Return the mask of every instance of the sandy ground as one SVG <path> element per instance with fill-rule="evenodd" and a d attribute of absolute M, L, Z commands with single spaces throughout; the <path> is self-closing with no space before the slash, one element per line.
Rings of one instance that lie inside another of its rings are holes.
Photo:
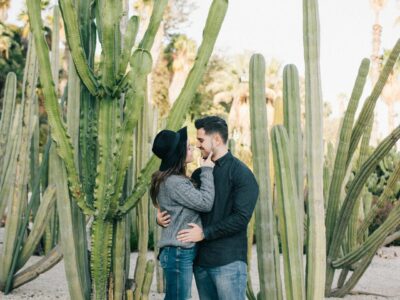
<path fill-rule="evenodd" d="M 400 299 L 400 247 L 391 247 L 380 250 L 373 260 L 371 265 L 357 285 L 354 291 L 359 292 L 363 292 L 386 296 L 386 297 L 371 295 L 348 295 L 344 299 L 358 300 L 387 299 Z M 69 299 L 66 279 L 64 269 L 63 260 L 59 264 L 33 281 L 15 290 L 10 295 L 5 295 L 0 292 L 0 299 L 8 300 L 31 299 L 35 300 L 58 299 Z M 258 276 L 255 246 L 253 249 L 253 256 L 251 264 L 251 274 L 254 290 L 258 291 L 259 287 L 258 282 Z M 155 279 L 153 282 L 150 295 L 150 299 L 159 300 L 163 299 L 163 294 L 158 294 L 156 291 Z M 136 261 L 137 253 L 132 253 L 131 258 L 131 271 L 134 270 L 134 264 Z M 193 281 L 192 293 L 193 299 L 198 300 L 198 295 Z M 39 259 L 38 257 L 32 257 L 28 263 L 29 265 Z M 153 259 L 153 253 L 149 252 L 148 257 Z"/>

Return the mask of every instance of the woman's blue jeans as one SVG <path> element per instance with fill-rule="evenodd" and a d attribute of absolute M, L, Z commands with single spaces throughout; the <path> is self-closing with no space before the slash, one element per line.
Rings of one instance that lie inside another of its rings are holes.
<path fill-rule="evenodd" d="M 191 298 L 191 291 L 193 272 L 193 261 L 196 255 L 196 246 L 191 248 L 174 247 L 163 247 L 160 254 L 159 258 L 162 269 L 163 267 L 166 284 L 166 291 L 165 300 L 185 300 Z"/>

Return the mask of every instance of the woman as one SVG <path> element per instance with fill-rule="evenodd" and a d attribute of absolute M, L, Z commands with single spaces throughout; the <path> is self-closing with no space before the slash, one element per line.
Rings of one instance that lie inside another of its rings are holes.
<path fill-rule="evenodd" d="M 213 170 L 214 164 L 211 160 L 211 154 L 201 162 L 201 189 L 196 189 L 190 179 L 186 174 L 186 165 L 193 161 L 193 147 L 188 143 L 187 134 L 187 128 L 185 127 L 176 132 L 168 130 L 164 130 L 157 134 L 152 147 L 152 152 L 162 160 L 159 170 L 153 174 L 152 179 L 150 193 L 154 206 L 163 211 L 168 211 L 171 219 L 169 226 L 162 229 L 158 246 L 161 250 L 159 255 L 160 263 L 164 271 L 166 282 L 166 292 L 165 299 L 178 300 L 190 299 L 193 268 L 193 263 L 196 253 L 196 247 L 194 243 L 180 243 L 176 238 L 178 231 L 187 228 L 187 223 L 194 223 L 201 226 L 199 212 L 206 212 L 211 211 L 214 199 L 214 187 Z"/>

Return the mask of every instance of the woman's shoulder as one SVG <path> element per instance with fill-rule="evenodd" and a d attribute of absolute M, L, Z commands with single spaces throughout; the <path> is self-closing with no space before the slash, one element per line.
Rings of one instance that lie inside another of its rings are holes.
<path fill-rule="evenodd" d="M 172 187 L 178 184 L 184 183 L 186 182 L 190 182 L 190 179 L 187 177 L 180 175 L 171 175 L 166 178 L 165 183 L 166 187 Z"/>

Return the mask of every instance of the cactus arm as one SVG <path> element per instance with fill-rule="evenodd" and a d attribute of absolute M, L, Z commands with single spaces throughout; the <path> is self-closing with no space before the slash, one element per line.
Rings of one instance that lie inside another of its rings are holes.
<path fill-rule="evenodd" d="M 149 24 L 143 37 L 137 48 L 150 51 L 153 45 L 154 40 L 161 22 L 164 11 L 167 4 L 169 0 L 155 0 L 154 2 L 152 14 L 150 18 Z M 125 89 L 129 82 L 131 72 L 135 72 L 135 70 L 129 72 L 122 78 L 117 88 L 117 94 Z M 120 72 L 126 71 L 121 69 Z"/>
<path fill-rule="evenodd" d="M 113 255 L 113 264 L 114 290 L 114 299 L 123 299 L 123 295 L 125 294 L 125 283 L 127 278 L 125 278 L 125 268 L 126 260 L 125 262 L 126 254 L 126 249 L 125 245 L 126 241 L 126 236 L 128 228 L 128 217 L 130 216 L 126 216 L 121 220 L 116 221 L 115 226 L 115 230 L 112 255 Z"/>
<path fill-rule="evenodd" d="M 154 271 L 155 263 L 153 260 L 148 260 L 146 264 L 145 274 L 144 275 L 144 279 L 141 291 L 141 300 L 148 300 L 149 298 L 150 289 Z"/>
<path fill-rule="evenodd" d="M 99 8 L 102 12 L 101 19 L 101 24 L 102 38 L 101 42 L 102 46 L 102 76 L 101 80 L 104 87 L 111 92 L 115 84 L 116 75 L 118 74 L 119 60 L 121 43 L 120 38 L 120 31 L 119 24 L 122 14 L 121 12 L 122 8 L 122 0 L 117 0 L 115 1 L 98 1 Z"/>
<path fill-rule="evenodd" d="M 160 25 L 165 7 L 168 1 L 166 0 L 157 0 L 153 7 L 153 10 L 149 25 L 141 42 L 138 49 L 131 55 L 130 62 L 132 69 L 124 78 L 131 83 L 131 89 L 128 91 L 126 99 L 127 101 L 125 111 L 126 117 L 123 123 L 122 128 L 123 135 L 121 147 L 121 151 L 122 155 L 120 156 L 117 168 L 119 171 L 115 190 L 117 199 L 112 200 L 112 203 L 116 203 L 121 194 L 126 171 L 132 158 L 129 152 L 131 148 L 132 133 L 137 123 L 138 118 L 144 102 L 147 84 L 146 78 L 151 71 L 153 62 L 151 57 L 150 50 L 153 44 L 155 36 Z M 117 90 L 120 90 L 125 84 L 123 79 Z M 115 205 L 112 209 L 114 212 Z M 133 42 L 128 42 L 128 45 Z"/>
<path fill-rule="evenodd" d="M 33 184 L 31 198 L 28 205 L 25 215 L 30 215 L 28 214 L 33 213 L 33 209 L 39 205 L 40 179 L 47 172 L 48 168 L 49 152 L 51 144 L 51 139 L 48 139 L 43 156 L 39 172 L 38 171 L 39 176 L 36 177 Z M 29 222 L 29 218 L 25 218 L 24 223 L 20 228 L 20 235 L 19 235 L 16 248 L 20 248 L 25 237 L 25 231 Z M 11 269 L 11 273 L 15 274 L 15 269 L 22 267 L 22 263 L 16 263 L 16 259 L 20 260 L 20 255 L 14 255 L 13 261 Z M 46 192 L 50 192 L 51 189 L 47 190 L 46 188 Z M 24 247 L 25 249 L 25 244 Z"/>
<path fill-rule="evenodd" d="M 33 227 L 18 257 L 17 270 L 21 268 L 27 261 L 33 253 L 37 245 L 40 241 L 40 239 L 50 218 L 51 214 L 48 213 L 55 204 L 55 191 L 56 191 L 55 187 L 48 187 L 43 195 L 43 199 L 39 207 Z"/>
<path fill-rule="evenodd" d="M 287 299 L 305 299 L 305 295 L 303 271 L 303 263 L 302 250 L 300 247 L 300 237 L 298 228 L 299 220 L 299 215 L 297 211 L 298 202 L 297 195 L 297 190 L 295 180 L 294 166 L 291 154 L 289 150 L 290 148 L 287 134 L 285 128 L 281 125 L 277 125 L 272 128 L 271 135 L 271 140 L 274 159 L 274 164 L 276 183 L 280 232 L 282 244 L 282 251 L 284 259 L 284 274 L 286 295 Z"/>
<path fill-rule="evenodd" d="M 15 110 L 14 118 L 13 123 L 11 129 L 11 133 L 10 138 L 8 142 L 7 148 L 6 163 L 4 173 L 4 177 L 2 177 L 2 181 L 0 187 L 0 215 L 3 215 L 6 208 L 9 204 L 9 202 L 12 196 L 12 188 L 15 180 L 16 166 L 17 162 L 18 150 L 20 146 L 20 140 L 19 138 L 21 130 L 21 122 L 20 122 L 22 110 L 21 108 L 21 104 L 17 104 Z"/>
<path fill-rule="evenodd" d="M 83 184 L 88 200 L 90 206 L 93 202 L 93 193 L 95 181 L 97 158 L 96 154 L 97 130 L 97 121 L 98 103 L 95 98 L 90 93 L 84 85 L 82 85 L 81 94 L 81 108 L 80 131 L 79 129 L 80 139 L 81 171 Z M 88 1 L 79 1 L 80 24 L 83 40 L 84 41 L 83 46 L 88 59 L 89 68 L 94 68 L 94 59 L 96 48 L 96 27 L 94 23 L 93 10 L 96 2 Z"/>
<path fill-rule="evenodd" d="M 82 46 L 81 38 L 81 34 L 78 25 L 79 27 L 78 17 L 74 6 L 72 0 L 59 0 L 59 4 L 62 16 L 64 23 L 67 39 L 71 53 L 77 72 L 83 83 L 87 88 L 91 94 L 95 96 L 98 92 L 98 84 L 94 75 L 87 62 L 84 50 Z M 36 1 L 34 0 L 29 0 L 28 2 Z"/>
<path fill-rule="evenodd" d="M 153 9 L 152 15 L 151 15 L 148 27 L 140 43 L 139 44 L 139 48 L 150 50 L 150 49 L 153 44 L 154 40 L 162 19 L 164 11 L 168 3 L 168 0 L 154 0 Z"/>
<path fill-rule="evenodd" d="M 330 297 L 341 297 L 341 298 L 348 294 L 354 287 L 367 269 L 371 262 L 375 254 L 375 251 L 370 251 L 372 252 L 367 253 L 362 260 L 360 264 L 353 272 L 351 276 L 346 283 L 342 287 L 335 291 L 330 294 Z"/>
<path fill-rule="evenodd" d="M 8 201 L 6 195 L 10 193 L 6 191 L 9 185 L 6 183 L 10 177 L 8 176 L 15 177 L 12 175 L 14 168 L 10 169 L 14 161 L 11 157 L 13 153 L 16 153 L 15 148 L 15 137 L 17 136 L 15 130 L 17 125 L 14 124 L 19 117 L 15 117 L 16 105 L 17 79 L 15 73 L 8 73 L 6 79 L 2 115 L 0 122 L 0 216 L 3 216 Z"/>
<path fill-rule="evenodd" d="M 390 55 L 370 95 L 365 102 L 352 132 L 350 144 L 348 154 L 346 166 L 348 166 L 354 153 L 356 149 L 360 139 L 367 126 L 369 121 L 373 116 L 373 112 L 377 101 L 383 89 L 388 78 L 391 73 L 400 53 L 400 39 L 398 39 L 390 54 Z"/>
<path fill-rule="evenodd" d="M 82 184 L 87 198 L 86 200 L 89 206 L 93 206 L 93 192 L 95 187 L 95 183 L 97 159 L 97 124 L 98 102 L 86 90 L 82 90 L 81 99 L 81 112 L 79 126 L 80 124 L 80 132 L 79 130 L 80 138 L 80 160 Z"/>
<path fill-rule="evenodd" d="M 213 49 L 225 15 L 227 10 L 228 4 L 228 0 L 214 0 L 211 5 L 203 33 L 203 39 L 198 51 L 194 64 L 186 80 L 182 90 L 172 108 L 167 123 L 167 128 L 171 130 L 177 130 L 181 125 L 190 106 L 191 100 L 197 88 L 201 81 Z"/>
<path fill-rule="evenodd" d="M 260 295 L 261 299 L 277 299 L 277 291 L 276 287 L 275 276 L 267 277 L 266 274 L 271 274 L 276 272 L 276 268 L 274 258 L 274 218 L 272 200 L 271 184 L 269 174 L 269 150 L 268 133 L 265 129 L 267 125 L 267 112 L 265 100 L 265 62 L 263 56 L 259 54 L 254 54 L 250 61 L 250 107 L 251 135 L 252 139 L 251 144 L 253 156 L 253 160 L 254 172 L 260 187 L 260 193 L 255 212 L 256 224 L 256 233 L 258 260 L 258 269 L 260 276 Z"/>
<path fill-rule="evenodd" d="M 23 285 L 35 279 L 41 274 L 45 272 L 57 264 L 62 260 L 63 256 L 60 246 L 56 245 L 48 254 L 32 265 L 20 272 L 14 277 L 13 284 L 13 289 Z"/>
<path fill-rule="evenodd" d="M 369 60 L 364 58 L 359 68 L 357 78 L 352 93 L 343 121 L 340 133 L 339 142 L 337 149 L 329 191 L 327 203 L 326 228 L 327 238 L 327 247 L 329 248 L 333 231 L 339 208 L 341 190 L 346 172 L 347 153 L 349 148 L 352 126 L 353 126 L 355 113 L 368 75 L 369 65 Z"/>
<path fill-rule="evenodd" d="M 0 272 L 0 285 L 2 290 L 6 284 L 5 292 L 8 293 L 11 281 L 13 268 L 13 262 L 14 254 L 19 252 L 20 248 L 17 248 L 18 238 L 23 221 L 28 198 L 26 185 L 28 185 L 30 165 L 29 164 L 30 148 L 34 125 L 34 118 L 33 114 L 34 108 L 34 93 L 28 93 L 27 98 L 23 97 L 21 105 L 23 109 L 22 118 L 17 120 L 21 125 L 20 133 L 17 138 L 17 142 L 20 146 L 15 149 L 17 154 L 16 158 L 15 173 L 14 181 L 11 187 L 11 198 L 9 203 L 8 220 L 5 227 L 4 248 L 3 252 L 0 257 L 0 261 L 2 265 Z M 28 78 L 34 81 L 36 76 Z M 28 82 L 32 84 L 35 82 Z"/>
<path fill-rule="evenodd" d="M 207 63 L 211 55 L 213 49 L 224 18 L 225 16 L 228 4 L 227 0 L 214 0 L 211 6 L 203 33 L 203 40 L 198 50 L 195 62 L 186 80 L 185 84 L 172 109 L 168 118 L 167 125 L 167 129 L 176 130 L 181 126 L 190 106 L 191 101 L 205 71 Z M 135 206 L 145 192 L 150 182 L 150 176 L 159 167 L 159 159 L 153 155 L 147 163 L 135 185 L 133 193 L 119 209 L 119 214 L 127 212 Z"/>
<path fill-rule="evenodd" d="M 389 215 L 382 225 L 380 225 L 378 229 L 374 231 L 360 247 L 353 251 L 347 254 L 343 257 L 333 261 L 331 265 L 335 268 L 341 268 L 345 266 L 350 266 L 358 261 L 371 251 L 377 252 L 376 251 L 384 242 L 387 236 L 395 230 L 400 223 L 400 206 L 397 202 L 395 206 L 391 211 Z"/>
<path fill-rule="evenodd" d="M 135 40 L 138 32 L 139 26 L 139 19 L 137 16 L 133 16 L 128 20 L 127 30 L 125 34 L 122 52 L 121 54 L 119 70 L 119 76 L 122 77 L 125 73 L 131 54 L 131 50 L 134 45 Z"/>
<path fill-rule="evenodd" d="M 8 141 L 15 109 L 16 96 L 17 90 L 17 79 L 15 73 L 11 72 L 7 74 L 5 85 L 4 93 L 3 108 L 1 113 L 0 128 L 0 175 L 2 179 L 0 179 L 0 183 L 4 177 L 5 171 L 4 165 L 6 161 L 5 158 L 7 141 Z"/>
<path fill-rule="evenodd" d="M 350 218 L 356 201 L 366 181 L 377 165 L 389 152 L 390 150 L 400 138 L 400 126 L 399 126 L 382 141 L 363 165 L 352 182 L 342 206 L 339 214 L 339 218 L 335 226 L 332 238 L 332 243 L 328 253 L 328 263 L 332 262 L 338 256 L 341 244 Z"/>
<path fill-rule="evenodd" d="M 28 226 L 29 218 L 24 218 L 19 230 L 15 249 L 17 249 L 13 256 L 10 271 L 8 275 L 5 288 L 5 292 L 8 293 L 11 289 L 13 285 L 13 279 L 14 275 L 26 262 L 32 254 L 40 240 L 50 216 L 49 212 L 54 204 L 54 191 L 56 191 L 49 187 L 44 194 L 42 202 L 39 207 L 39 211 L 34 223 L 34 227 L 31 232 L 21 250 L 22 243 L 25 241 L 26 229 Z M 34 180 L 35 181 L 32 193 L 31 198 L 25 212 L 25 216 L 29 216 L 31 212 L 33 212 L 34 207 L 38 205 L 39 198 L 40 176 Z M 39 174 L 42 175 L 47 171 L 50 143 L 49 141 L 45 150 L 42 164 L 40 168 Z M 43 214 L 49 214 L 44 216 Z"/>
<path fill-rule="evenodd" d="M 307 167 L 308 197 L 308 217 L 307 252 L 306 281 L 307 300 L 322 299 L 324 295 L 326 254 L 325 225 L 324 215 L 323 182 L 323 133 L 322 110 L 322 95 L 320 77 L 319 54 L 319 27 L 318 4 L 318 0 L 303 0 L 303 33 L 305 68 L 305 94 L 306 116 L 306 147 Z"/>
<path fill-rule="evenodd" d="M 81 255 L 75 246 L 77 242 L 77 237 L 74 233 L 74 224 L 72 211 L 73 211 L 71 200 L 68 193 L 68 188 L 65 183 L 66 181 L 66 171 L 62 161 L 59 157 L 56 157 L 54 164 L 57 192 L 57 207 L 60 225 L 60 238 L 64 259 L 66 263 L 64 263 L 66 275 L 68 279 L 68 288 L 71 299 L 88 299 L 85 296 L 85 290 L 86 288 L 80 279 L 79 270 L 79 255 Z"/>
<path fill-rule="evenodd" d="M 115 188 L 115 195 L 112 201 L 111 213 L 113 213 L 117 207 L 119 199 L 121 195 L 126 171 L 132 158 L 132 133 L 137 124 L 146 97 L 147 75 L 151 72 L 152 66 L 152 60 L 150 52 L 142 49 L 137 49 L 132 56 L 131 61 L 131 65 L 135 72 L 130 74 L 132 85 L 132 89 L 127 92 L 126 99 L 126 104 L 125 111 L 126 117 L 122 126 L 122 133 L 123 137 L 121 143 L 121 150 L 117 160 L 119 165 L 118 167 L 119 173 L 118 172 Z"/>
<path fill-rule="evenodd" d="M 108 215 L 112 196 L 114 192 L 115 177 L 116 175 L 114 164 L 115 153 L 114 150 L 114 135 L 116 128 L 116 122 L 117 114 L 119 114 L 119 104 L 117 100 L 107 97 L 100 101 L 98 131 L 98 142 L 99 156 L 97 168 L 96 183 L 94 199 L 94 205 L 100 218 L 103 219 Z"/>
<path fill-rule="evenodd" d="M 147 190 L 148 186 L 150 183 L 151 176 L 154 172 L 159 167 L 160 161 L 154 154 L 148 161 L 146 165 L 142 170 L 139 177 L 136 182 L 134 187 L 133 192 L 127 199 L 125 203 L 119 207 L 118 212 L 117 210 L 118 215 L 122 215 L 128 212 L 137 205 L 139 201 L 143 196 Z"/>
<path fill-rule="evenodd" d="M 86 231 L 86 223 L 85 216 L 76 204 L 76 202 L 72 199 L 71 207 L 71 211 L 65 212 L 71 214 L 72 222 L 72 228 L 74 236 L 74 243 L 69 243 L 68 247 L 75 247 L 77 253 L 82 253 L 77 257 L 79 278 L 84 289 L 84 293 L 86 298 L 90 296 L 90 271 L 88 253 L 88 249 Z M 68 133 L 71 138 L 74 151 L 75 165 L 78 169 L 79 163 L 79 132 L 80 110 L 80 104 L 82 101 L 80 98 L 82 87 L 85 89 L 80 80 L 71 56 L 69 58 L 68 85 L 68 102 L 66 116 L 67 114 L 67 123 Z M 69 263 L 66 259 L 65 263 Z"/>
<path fill-rule="evenodd" d="M 87 198 L 86 200 L 90 206 L 93 205 L 93 198 L 95 183 L 97 159 L 97 122 L 98 102 L 94 96 L 92 96 L 85 86 L 81 84 L 80 108 L 80 119 L 79 123 L 80 127 L 79 134 L 79 148 L 81 175 L 82 184 Z M 79 1 L 80 24 L 83 44 L 90 68 L 94 68 L 94 58 L 96 47 L 96 28 L 94 24 L 93 7 L 96 2 L 88 1 Z"/>
<path fill-rule="evenodd" d="M 40 1 L 34 0 L 28 0 L 27 3 L 31 28 L 35 42 L 36 52 L 38 55 L 40 79 L 43 87 L 43 91 L 45 99 L 45 105 L 48 116 L 49 123 L 52 129 L 52 137 L 56 144 L 58 154 L 63 160 L 67 169 L 69 186 L 71 193 L 76 200 L 79 207 L 87 214 L 93 214 L 94 210 L 86 204 L 85 197 L 82 191 L 77 170 L 75 166 L 73 152 L 71 142 L 67 134 L 60 115 L 57 98 L 53 81 L 51 77 L 51 71 L 49 57 L 48 55 L 49 51 L 46 42 L 42 33 L 42 21 L 40 15 Z"/>
<path fill-rule="evenodd" d="M 395 194 L 396 190 L 396 186 L 400 179 L 400 162 L 396 168 L 390 176 L 384 190 L 380 196 L 378 200 L 370 210 L 360 226 L 357 235 L 358 233 L 357 239 L 360 241 L 368 229 L 379 210 L 382 206 L 389 198 Z"/>

